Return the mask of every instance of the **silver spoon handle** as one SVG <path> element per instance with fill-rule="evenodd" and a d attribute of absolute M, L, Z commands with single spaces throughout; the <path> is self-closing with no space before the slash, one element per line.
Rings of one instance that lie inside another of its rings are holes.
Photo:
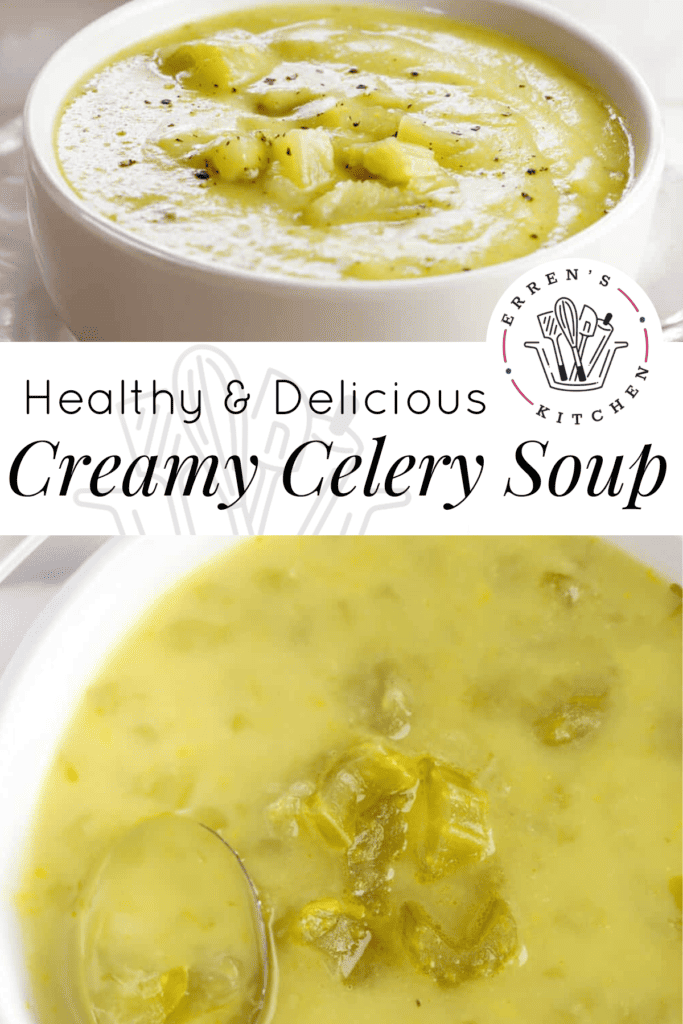
<path fill-rule="evenodd" d="M 683 342 L 683 310 L 681 310 L 662 321 L 663 337 L 666 342 Z"/>
<path fill-rule="evenodd" d="M 17 569 L 27 560 L 30 556 L 48 537 L 36 535 L 24 537 L 0 563 L 0 585 Z"/>

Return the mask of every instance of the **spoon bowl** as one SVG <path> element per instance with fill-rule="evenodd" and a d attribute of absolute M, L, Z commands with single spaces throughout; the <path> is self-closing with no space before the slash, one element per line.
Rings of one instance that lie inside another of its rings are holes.
<path fill-rule="evenodd" d="M 264 1004 L 268 983 L 268 942 L 259 896 L 238 855 L 216 832 L 186 816 L 169 813 L 139 822 L 113 842 L 88 879 L 78 902 L 69 968 L 70 996 L 76 1018 L 83 1024 L 136 1020 L 137 1024 L 177 1024 L 200 1017 L 205 1022 L 250 1024 L 258 1019 Z"/>

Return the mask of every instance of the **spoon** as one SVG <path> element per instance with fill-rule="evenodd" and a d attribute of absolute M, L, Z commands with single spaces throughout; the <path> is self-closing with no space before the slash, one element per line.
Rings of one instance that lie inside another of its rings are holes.
<path fill-rule="evenodd" d="M 84 1024 L 180 1024 L 198 1017 L 219 1024 L 252 1024 L 259 1019 L 267 997 L 269 958 L 266 928 L 259 896 L 238 855 L 217 833 L 188 817 L 171 813 L 144 820 L 128 830 L 110 846 L 86 884 L 79 899 L 71 961 L 69 998 L 77 1018 Z"/>
<path fill-rule="evenodd" d="M 36 536 L 25 536 L 13 547 L 5 558 L 0 561 L 0 585 L 13 574 L 47 538 L 44 536 L 34 535 Z"/>
<path fill-rule="evenodd" d="M 662 321 L 663 337 L 665 341 L 675 342 L 679 342 L 683 341 L 683 310 L 681 310 Z"/>

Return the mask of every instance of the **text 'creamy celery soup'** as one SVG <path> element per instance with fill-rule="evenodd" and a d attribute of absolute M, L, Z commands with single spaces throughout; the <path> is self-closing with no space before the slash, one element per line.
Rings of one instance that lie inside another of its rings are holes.
<path fill-rule="evenodd" d="M 260 892 L 271 933 L 274 1020 L 280 1024 L 374 1024 L 378 1021 L 444 1024 L 680 1024 L 681 594 L 607 544 L 584 538 L 255 539 L 194 573 L 155 606 L 99 672 L 62 738 L 36 813 L 18 901 L 32 983 L 32 1007 L 40 1024 L 227 1024 L 240 976 L 240 963 L 215 948 L 225 922 L 225 894 L 197 858 L 190 911 L 171 902 L 163 848 L 116 904 L 102 887 L 102 858 L 140 846 L 147 820 L 163 815 L 193 819 L 216 831 L 240 853 Z M 145 962 L 145 908 L 168 929 Z M 92 1001 L 75 999 L 75 976 L 88 977 Z"/>
<path fill-rule="evenodd" d="M 167 250 L 243 270 L 318 279 L 387 279 L 456 272 L 504 262 L 565 239 L 609 213 L 629 186 L 632 148 L 623 121 L 607 97 L 557 61 L 508 36 L 434 15 L 374 7 L 301 6 L 246 9 L 182 28 L 135 46 L 92 74 L 67 102 L 57 130 L 57 152 L 66 180 L 87 204 L 115 224 Z"/>

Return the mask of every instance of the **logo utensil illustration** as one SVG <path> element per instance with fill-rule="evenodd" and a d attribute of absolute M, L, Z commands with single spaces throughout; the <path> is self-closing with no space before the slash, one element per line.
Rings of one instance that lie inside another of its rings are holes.
<path fill-rule="evenodd" d="M 662 340 L 661 324 L 651 300 L 638 283 L 613 266 L 592 259 L 572 257 L 530 268 L 508 287 L 492 311 L 486 338 L 502 356 L 502 369 L 509 382 L 520 412 L 524 405 L 542 419 L 573 426 L 589 423 L 599 424 L 629 407 L 645 390 L 642 383 L 649 378 L 651 356 Z"/>
<path fill-rule="evenodd" d="M 576 307 L 571 299 L 563 297 L 557 300 L 554 310 L 557 321 L 564 337 L 571 348 L 576 374 L 580 382 L 585 383 L 586 377 L 579 350 L 578 317 Z"/>
<path fill-rule="evenodd" d="M 602 388 L 617 350 L 628 347 L 628 342 L 613 340 L 612 314 L 608 312 L 602 320 L 592 306 L 584 305 L 579 316 L 574 301 L 563 295 L 556 302 L 553 310 L 542 313 L 536 317 L 544 342 L 531 340 L 523 342 L 525 347 L 536 351 L 548 384 L 553 390 L 570 391 L 592 391 Z M 572 366 L 569 373 L 566 365 Z"/>

